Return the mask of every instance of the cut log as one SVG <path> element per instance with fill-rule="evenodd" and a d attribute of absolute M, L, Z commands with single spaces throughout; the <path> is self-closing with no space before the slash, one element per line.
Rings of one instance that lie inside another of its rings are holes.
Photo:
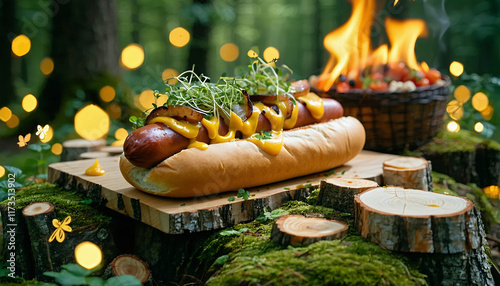
<path fill-rule="evenodd" d="M 29 280 L 34 278 L 34 265 L 29 236 L 26 224 L 21 210 L 8 205 L 7 199 L 0 207 L 3 235 L 3 254 L 4 260 L 7 264 L 6 268 L 16 276 Z"/>
<path fill-rule="evenodd" d="M 52 225 L 52 221 L 54 218 L 54 207 L 51 203 L 45 202 L 35 202 L 23 208 L 22 213 L 24 217 L 27 227 L 31 243 L 31 248 L 33 255 L 35 277 L 39 280 L 45 281 L 46 277 L 42 274 L 47 271 L 54 271 L 53 263 L 48 240 L 51 233 L 51 229 L 49 229 L 49 225 Z"/>
<path fill-rule="evenodd" d="M 377 187 L 379 185 L 374 181 L 362 179 L 342 178 L 333 178 L 321 181 L 319 194 L 318 197 L 318 203 L 326 207 L 332 208 L 341 212 L 354 214 L 354 196 L 366 190 Z"/>
<path fill-rule="evenodd" d="M 80 159 L 80 154 L 87 152 L 99 151 L 101 149 L 106 146 L 106 142 L 104 139 L 96 140 L 74 139 L 63 142 L 63 150 L 61 156 L 61 161 L 72 161 Z"/>
<path fill-rule="evenodd" d="M 122 152 L 123 154 L 123 146 L 105 146 L 107 147 L 103 147 L 100 151 L 104 152 L 108 152 L 111 156 L 120 155 Z"/>
<path fill-rule="evenodd" d="M 437 253 L 456 253 L 478 248 L 484 243 L 478 228 L 481 222 L 478 218 L 473 203 L 466 198 L 447 195 L 419 190 L 407 189 L 396 187 L 388 187 L 369 190 L 355 197 L 355 225 L 362 236 L 378 244 L 382 247 L 390 250 L 408 252 Z"/>
<path fill-rule="evenodd" d="M 424 159 L 413 157 L 397 157 L 399 158 L 389 159 L 383 163 L 383 169 L 384 185 L 391 185 L 410 189 L 414 189 L 432 191 L 431 163 Z"/>
<path fill-rule="evenodd" d="M 132 255 L 125 254 L 116 257 L 110 264 L 106 272 L 110 272 L 110 276 L 114 276 L 131 275 L 135 277 L 140 280 L 142 284 L 146 283 L 147 281 L 151 279 L 151 272 L 149 268 L 147 263 L 137 257 Z"/>
<path fill-rule="evenodd" d="M 94 151 L 92 152 L 85 152 L 79 155 L 79 159 L 83 159 L 81 160 L 88 159 L 94 159 L 98 158 L 109 157 L 110 155 L 110 153 L 101 151 Z"/>
<path fill-rule="evenodd" d="M 273 226 L 271 234 L 271 239 L 281 245 L 285 246 L 290 245 L 294 246 L 298 244 L 304 245 L 308 245 L 321 240 L 331 240 L 343 238 L 347 233 L 348 229 L 348 225 L 342 222 L 324 219 L 322 218 L 307 217 L 299 215 L 285 215 L 278 218 L 278 219 Z"/>

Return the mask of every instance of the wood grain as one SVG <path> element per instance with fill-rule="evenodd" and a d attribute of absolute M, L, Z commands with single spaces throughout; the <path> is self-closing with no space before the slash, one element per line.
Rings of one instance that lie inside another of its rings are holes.
<path fill-rule="evenodd" d="M 87 197 L 97 201 L 102 201 L 107 207 L 158 229 L 166 233 L 173 233 L 196 232 L 224 228 L 241 222 L 253 220 L 266 209 L 271 210 L 278 208 L 286 201 L 305 199 L 314 188 L 324 179 L 341 177 L 371 179 L 382 185 L 382 163 L 387 160 L 398 156 L 367 151 L 362 151 L 359 155 L 349 162 L 333 171 L 328 171 L 259 187 L 247 189 L 252 196 L 247 200 L 237 198 L 229 203 L 228 198 L 232 196 L 236 197 L 236 192 L 228 192 L 212 196 L 184 199 L 176 199 L 160 197 L 141 192 L 130 185 L 122 176 L 118 167 L 118 156 L 99 159 L 101 167 L 107 172 L 104 176 L 93 177 L 84 175 L 85 170 L 94 163 L 94 159 L 69 162 L 54 163 L 49 166 L 49 181 L 81 192 Z"/>

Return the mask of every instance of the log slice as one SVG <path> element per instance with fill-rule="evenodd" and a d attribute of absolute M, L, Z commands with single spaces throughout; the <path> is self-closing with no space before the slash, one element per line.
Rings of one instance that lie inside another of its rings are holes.
<path fill-rule="evenodd" d="M 374 181 L 362 179 L 344 178 L 331 178 L 320 182 L 320 190 L 318 196 L 318 203 L 326 207 L 332 208 L 341 212 L 354 214 L 354 196 L 366 190 L 377 187 L 379 185 Z"/>
<path fill-rule="evenodd" d="M 125 254 L 116 257 L 110 264 L 110 267 L 112 271 L 112 275 L 115 276 L 127 275 L 131 275 L 135 277 L 140 280 L 142 284 L 146 283 L 150 279 L 151 273 L 147 263 L 137 257 L 132 255 Z"/>
<path fill-rule="evenodd" d="M 271 234 L 271 239 L 279 244 L 284 246 L 289 245 L 294 246 L 298 244 L 307 245 L 322 240 L 331 240 L 343 238 L 347 233 L 348 229 L 348 225 L 342 222 L 320 218 L 308 217 L 297 215 L 285 215 L 278 218 L 278 219 L 273 226 Z"/>
<path fill-rule="evenodd" d="M 385 185 L 392 185 L 410 189 L 414 189 L 432 191 L 432 187 L 431 164 L 426 160 L 421 158 L 411 157 L 397 157 L 399 158 L 389 159 L 383 163 L 383 176 Z"/>
<path fill-rule="evenodd" d="M 63 150 L 61 156 L 61 161 L 72 161 L 80 159 L 80 154 L 87 152 L 99 151 L 106 146 L 106 142 L 104 139 L 94 140 L 74 139 L 63 142 Z"/>
<path fill-rule="evenodd" d="M 357 195 L 355 199 L 355 226 L 362 236 L 378 244 L 382 247 L 390 250 L 408 252 L 437 253 L 456 253 L 479 248 L 483 243 L 479 229 L 481 222 L 478 218 L 473 203 L 467 198 L 453 196 L 419 190 L 405 189 L 398 187 L 388 187 L 386 188 L 376 188 Z"/>

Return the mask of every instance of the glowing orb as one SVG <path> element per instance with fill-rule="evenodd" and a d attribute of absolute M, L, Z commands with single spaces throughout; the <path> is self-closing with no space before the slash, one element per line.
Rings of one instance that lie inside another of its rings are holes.
<path fill-rule="evenodd" d="M 474 130 L 479 133 L 480 133 L 484 130 L 484 126 L 481 122 L 477 122 L 474 126 Z"/>
<path fill-rule="evenodd" d="M 221 58 L 225 61 L 230 62 L 234 61 L 238 58 L 239 54 L 239 49 L 235 44 L 231 43 L 226 43 L 221 47 L 219 51 Z"/>
<path fill-rule="evenodd" d="M 169 35 L 169 40 L 172 45 L 176 47 L 182 47 L 189 43 L 190 39 L 190 33 L 185 29 L 181 27 L 177 27 L 172 30 Z"/>
<path fill-rule="evenodd" d="M 128 136 L 128 132 L 127 130 L 123 128 L 120 128 L 115 131 L 115 138 L 118 140 L 123 140 Z"/>
<path fill-rule="evenodd" d="M 12 111 L 7 107 L 2 107 L 0 110 L 0 120 L 6 122 L 10 120 L 12 115 Z"/>
<path fill-rule="evenodd" d="M 31 47 L 31 43 L 30 39 L 26 36 L 22 34 L 14 38 L 11 45 L 12 51 L 16 56 L 21 57 L 25 55 L 29 52 Z"/>
<path fill-rule="evenodd" d="M 460 126 L 457 122 L 453 121 L 450 121 L 447 125 L 447 129 L 449 132 L 453 132 L 454 133 L 459 131 L 460 130 Z"/>
<path fill-rule="evenodd" d="M 53 71 L 54 67 L 54 63 L 52 59 L 48 57 L 42 60 L 40 64 L 40 68 L 41 72 L 45 75 L 50 75 Z"/>
<path fill-rule="evenodd" d="M 77 263 L 81 266 L 87 269 L 92 269 L 96 267 L 101 263 L 102 259 L 102 253 L 100 248 L 95 244 L 89 241 L 85 241 L 77 245 L 75 249 L 75 258 Z"/>
<path fill-rule="evenodd" d="M 264 59 L 266 62 L 270 62 L 274 60 L 275 59 L 279 59 L 280 55 L 278 50 L 275 48 L 271 46 L 269 47 L 268 47 L 264 50 L 263 55 Z"/>
<path fill-rule="evenodd" d="M 5 174 L 5 168 L 2 166 L 0 166 L 0 178 L 4 176 Z"/>
<path fill-rule="evenodd" d="M 105 86 L 101 88 L 99 92 L 100 97 L 104 102 L 108 102 L 112 101 L 115 97 L 116 94 L 114 88 L 110 86 Z"/>
<path fill-rule="evenodd" d="M 19 118 L 14 114 L 12 114 L 12 115 L 8 121 L 7 120 L 6 125 L 10 128 L 14 128 L 18 126 L 20 121 L 19 122 Z"/>
<path fill-rule="evenodd" d="M 92 104 L 86 106 L 76 113 L 74 123 L 75 130 L 79 136 L 85 139 L 90 140 L 94 140 L 102 138 L 107 135 L 110 127 L 110 120 L 108 114 L 98 106 Z"/>
<path fill-rule="evenodd" d="M 255 58 L 259 56 L 258 55 L 254 50 L 250 50 L 247 52 L 247 56 L 251 58 Z"/>
<path fill-rule="evenodd" d="M 62 144 L 58 143 L 56 143 L 52 145 L 51 149 L 52 153 L 56 155 L 60 155 L 62 152 L 63 147 Z"/>
<path fill-rule="evenodd" d="M 121 56 L 121 62 L 125 68 L 132 70 L 137 68 L 141 66 L 143 64 L 144 60 L 145 57 L 143 48 L 140 45 L 136 44 L 131 44 L 129 45 L 123 49 Z"/>
<path fill-rule="evenodd" d="M 450 64 L 450 65 L 449 69 L 451 74 L 456 77 L 460 76 L 464 71 L 464 67 L 463 66 L 460 62 L 454 61 Z"/>
<path fill-rule="evenodd" d="M 461 85 L 457 87 L 454 92 L 454 96 L 459 102 L 464 103 L 468 101 L 471 95 L 471 93 L 469 89 L 465 86 L 463 85 Z"/>
<path fill-rule="evenodd" d="M 54 133 L 54 131 L 52 127 L 50 125 L 49 128 L 43 139 L 41 139 L 39 140 L 43 143 L 47 143 L 52 140 Z"/>
<path fill-rule="evenodd" d="M 165 69 L 162 73 L 162 80 L 167 83 L 171 85 L 173 85 L 179 81 L 173 77 L 176 77 L 180 74 L 174 69 L 167 68 L 169 69 Z"/>
<path fill-rule="evenodd" d="M 472 105 L 476 110 L 480 112 L 484 110 L 488 107 L 489 103 L 489 99 L 488 98 L 484 93 L 480 92 L 477 92 L 472 98 Z"/>
<path fill-rule="evenodd" d="M 37 106 L 37 100 L 35 96 L 31 94 L 29 94 L 25 96 L 22 101 L 22 105 L 23 109 L 27 112 L 30 112 L 34 110 Z"/>

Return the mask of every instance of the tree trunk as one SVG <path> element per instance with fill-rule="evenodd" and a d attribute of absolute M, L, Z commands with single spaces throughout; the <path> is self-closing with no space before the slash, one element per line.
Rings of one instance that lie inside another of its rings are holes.
<path fill-rule="evenodd" d="M 341 212 L 354 214 L 354 196 L 366 190 L 373 188 L 378 187 L 377 183 L 373 181 L 361 179 L 343 178 L 331 178 L 333 179 L 322 180 L 320 186 L 320 191 L 318 197 L 318 203 L 326 207 L 332 208 Z"/>
<path fill-rule="evenodd" d="M 105 139 L 95 140 L 74 139 L 63 142 L 62 147 L 63 145 L 63 150 L 61 156 L 61 162 L 68 161 L 81 160 L 80 156 L 82 153 L 98 151 L 104 147 L 105 147 L 106 143 Z"/>
<path fill-rule="evenodd" d="M 299 244 L 304 245 L 308 245 L 321 240 L 331 240 L 340 239 L 347 235 L 348 225 L 342 222 L 324 219 L 322 218 L 307 217 L 300 215 L 283 215 L 277 219 L 273 226 L 271 233 L 271 239 L 281 245 L 286 246 L 290 245 L 295 246 Z"/>
<path fill-rule="evenodd" d="M 208 70 L 207 65 L 209 42 L 211 30 L 211 24 L 209 20 L 205 20 L 201 18 L 196 15 L 193 15 L 195 18 L 191 31 L 191 40 L 189 48 L 188 61 L 188 69 L 192 68 L 193 64 L 195 67 L 195 72 L 198 74 L 202 74 L 207 75 Z M 201 7 L 205 10 L 203 13 L 210 13 L 208 10 L 212 3 L 211 0 L 194 0 L 191 5 Z M 209 14 L 206 18 L 208 19 L 210 16 Z"/>
<path fill-rule="evenodd" d="M 8 269 L 10 273 L 14 272 L 14 275 L 28 280 L 34 278 L 34 274 L 33 259 L 28 231 L 21 209 L 9 208 L 7 204 L 0 206 L 1 216 L 3 228 L 3 253 L 4 261 L 10 263 L 6 266 L 11 268 L 11 257 L 15 257 L 15 269 Z"/>
<path fill-rule="evenodd" d="M 389 187 L 385 188 L 376 188 L 355 196 L 356 218 L 355 225 L 362 236 L 378 244 L 383 248 L 395 251 L 431 253 L 456 253 L 479 248 L 483 243 L 484 238 L 479 232 L 479 228 L 482 223 L 478 218 L 476 209 L 471 201 L 465 198 L 418 190 L 405 189 L 397 187 Z"/>
<path fill-rule="evenodd" d="M 1 5 L 0 24 L 0 35 L 2 40 L 0 40 L 0 60 L 1 64 L 0 73 L 0 86 L 2 86 L 2 96 L 0 96 L 0 108 L 7 105 L 15 99 L 15 89 L 13 84 L 14 80 L 14 75 L 12 67 L 13 62 L 11 48 L 11 41 L 15 38 L 17 30 L 15 15 L 16 15 L 16 0 L 3 0 Z"/>
<path fill-rule="evenodd" d="M 404 188 L 424 190 L 427 191 L 432 191 L 431 163 L 424 159 L 412 157 L 400 157 L 398 158 L 388 160 L 383 163 L 383 168 L 384 184 L 386 185 L 399 186 Z"/>
<path fill-rule="evenodd" d="M 52 46 L 50 54 L 54 62 L 54 70 L 47 80 L 39 99 L 39 109 L 45 111 L 36 113 L 29 121 L 36 121 L 36 124 L 53 121 L 67 100 L 77 98 L 77 94 L 84 101 L 97 103 L 99 99 L 99 90 L 105 85 L 115 86 L 119 80 L 119 51 L 117 27 L 117 5 L 115 0 L 107 1 L 92 0 L 88 1 L 70 1 L 64 5 L 59 5 L 54 1 L 54 5 L 58 5 L 59 9 L 53 18 L 52 41 Z M 34 122 L 29 122 L 28 126 L 32 126 Z"/>

